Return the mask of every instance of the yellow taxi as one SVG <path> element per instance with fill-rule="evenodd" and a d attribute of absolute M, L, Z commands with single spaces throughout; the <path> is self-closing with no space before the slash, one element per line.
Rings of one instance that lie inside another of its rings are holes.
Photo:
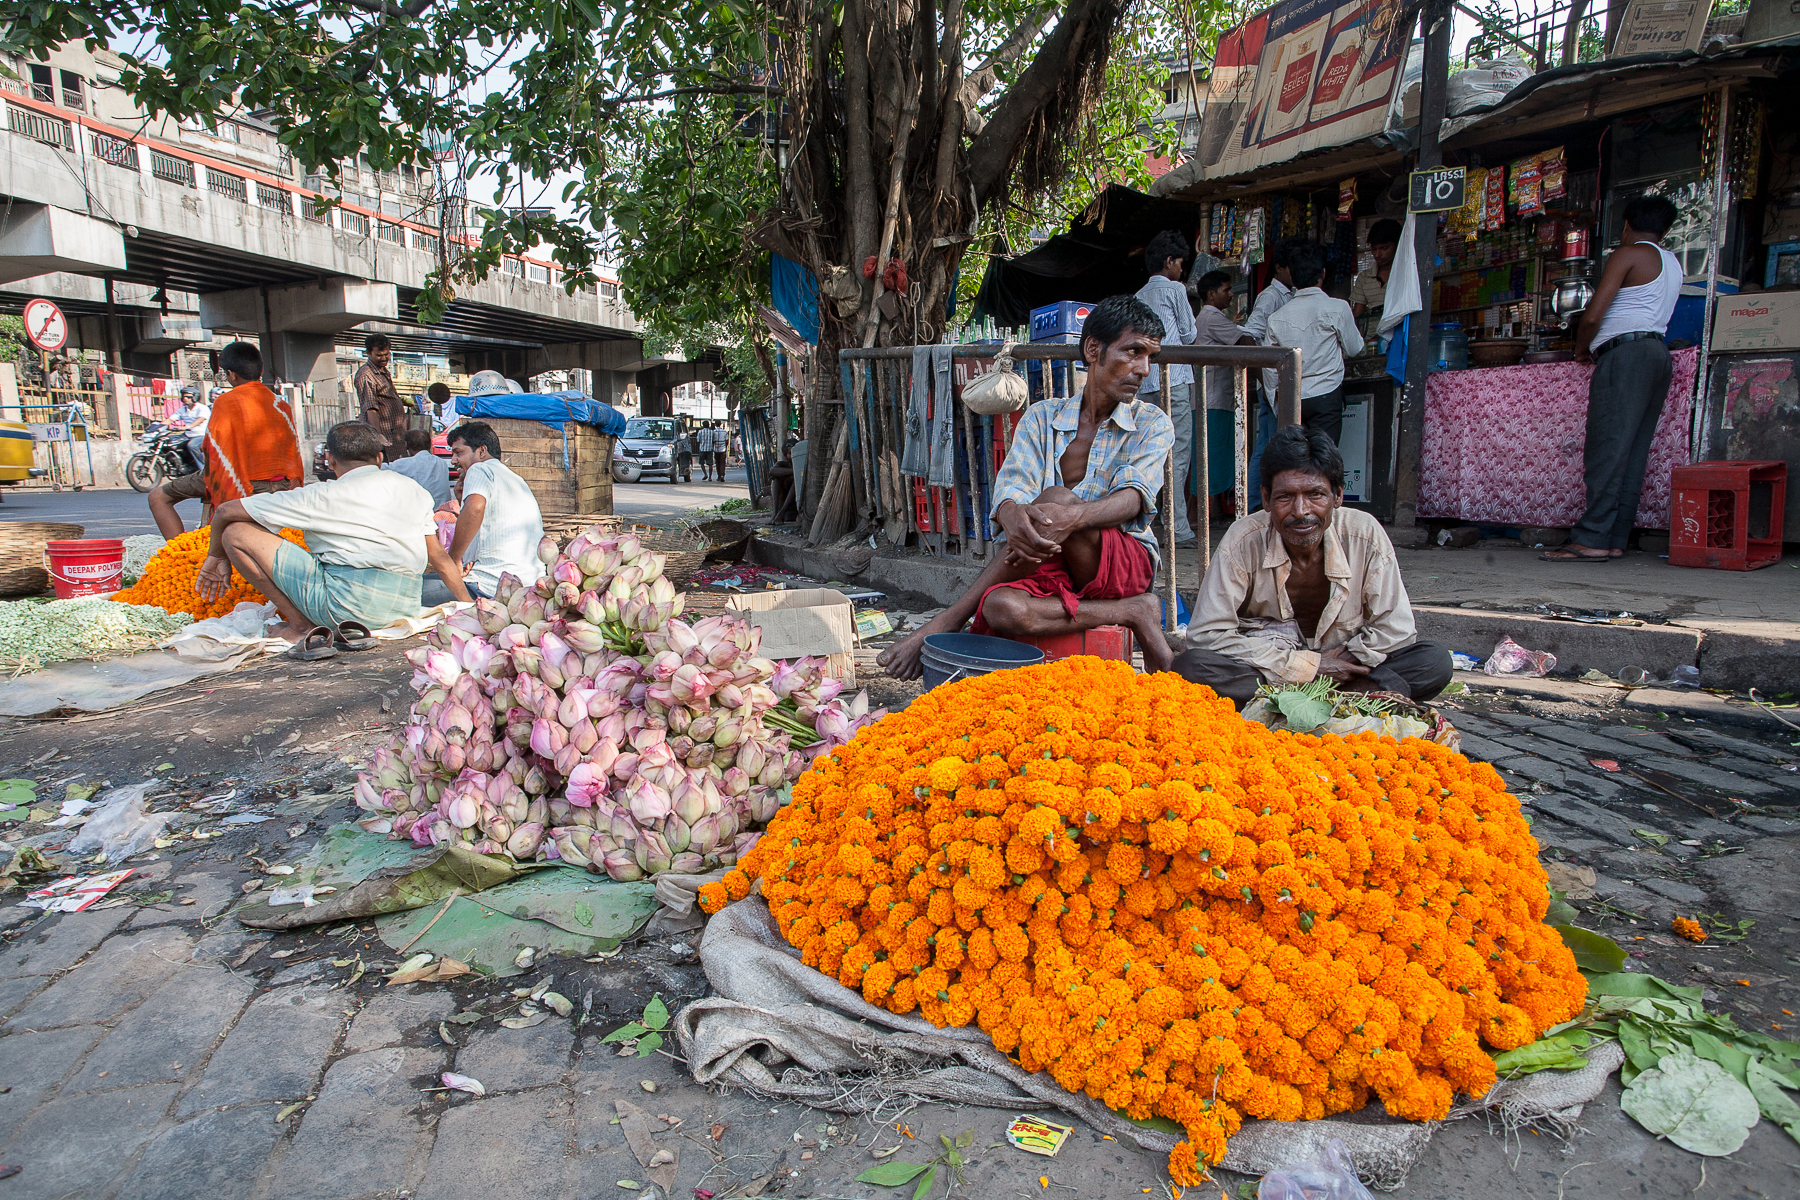
<path fill-rule="evenodd" d="M 16 484 L 31 478 L 33 474 L 33 439 L 29 427 L 21 422 L 0 419 L 0 485 Z"/>

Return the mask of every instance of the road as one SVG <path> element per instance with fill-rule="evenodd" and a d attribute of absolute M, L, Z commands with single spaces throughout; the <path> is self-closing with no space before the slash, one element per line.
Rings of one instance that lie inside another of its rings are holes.
<path fill-rule="evenodd" d="M 0 521 L 44 521 L 82 524 L 88 537 L 120 537 L 157 532 L 144 496 L 130 489 L 90 489 L 57 493 L 46 488 L 6 488 L 0 508 Z M 674 516 L 691 509 L 713 507 L 729 499 L 747 496 L 747 484 L 743 467 L 729 469 L 725 482 L 700 482 L 674 485 L 658 482 L 614 485 L 614 512 L 643 522 Z M 179 508 L 190 529 L 199 521 L 199 502 L 190 500 Z"/>

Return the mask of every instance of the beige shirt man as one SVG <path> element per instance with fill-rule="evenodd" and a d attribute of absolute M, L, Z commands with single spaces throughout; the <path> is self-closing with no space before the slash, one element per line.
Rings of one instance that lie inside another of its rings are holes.
<path fill-rule="evenodd" d="M 1331 594 L 1320 616 L 1314 638 L 1305 638 L 1296 620 L 1288 593 L 1289 555 L 1266 509 L 1233 523 L 1215 554 L 1201 588 L 1187 638 L 1198 646 L 1246 662 L 1277 683 L 1306 683 L 1317 677 L 1321 652 L 1336 647 L 1371 668 L 1417 641 L 1414 618 L 1392 546 L 1377 520 L 1361 511 L 1338 508 L 1325 535 L 1325 571 Z"/>

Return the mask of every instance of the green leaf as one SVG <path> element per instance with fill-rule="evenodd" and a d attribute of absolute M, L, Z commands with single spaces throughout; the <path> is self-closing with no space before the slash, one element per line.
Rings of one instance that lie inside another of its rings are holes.
<path fill-rule="evenodd" d="M 591 926 L 595 916 L 593 908 L 585 902 L 580 902 L 575 905 L 572 911 L 575 919 L 584 926 Z"/>
<path fill-rule="evenodd" d="M 921 1178 L 913 1194 L 913 1200 L 922 1200 L 929 1192 L 934 1182 L 938 1169 L 936 1165 L 932 1165 Z"/>
<path fill-rule="evenodd" d="M 667 1007 L 658 994 L 647 1004 L 642 1018 L 645 1026 L 652 1030 L 661 1030 L 667 1027 L 670 1017 Z"/>
<path fill-rule="evenodd" d="M 884 1187 L 898 1187 L 910 1182 L 920 1174 L 928 1169 L 929 1164 L 890 1160 L 869 1168 L 856 1177 L 856 1181 Z"/>
<path fill-rule="evenodd" d="M 1601 934 L 1570 924 L 1554 924 L 1554 928 L 1574 955 L 1577 965 L 1580 970 L 1607 973 L 1621 971 L 1627 960 L 1627 954 L 1617 943 Z"/>
<path fill-rule="evenodd" d="M 1330 719 L 1332 712 L 1331 705 L 1295 689 L 1282 689 L 1273 695 L 1274 704 L 1281 712 L 1289 729 L 1294 732 L 1307 732 L 1316 728 Z"/>
<path fill-rule="evenodd" d="M 1670 984 L 1654 976 L 1630 972 L 1591 976 L 1588 981 L 1590 996 L 1618 996 L 1644 998 L 1671 998 L 1685 1001 L 1696 1006 L 1702 1003 L 1702 989 Z"/>
<path fill-rule="evenodd" d="M 1742 1050 L 1727 1044 L 1707 1032 L 1695 1029 L 1690 1034 L 1693 1051 L 1697 1056 L 1718 1063 L 1742 1082 L 1747 1082 L 1747 1067 L 1752 1057 Z"/>
<path fill-rule="evenodd" d="M 1656 1068 L 1663 1055 L 1652 1047 L 1649 1036 L 1640 1024 L 1628 1018 L 1622 1018 L 1619 1023 L 1619 1040 L 1630 1064 L 1637 1072 Z"/>
<path fill-rule="evenodd" d="M 662 1047 L 664 1039 L 661 1034 L 653 1032 L 645 1035 L 637 1041 L 637 1057 L 645 1058 Z"/>
<path fill-rule="evenodd" d="M 972 1145 L 975 1135 L 973 1128 L 966 1130 L 956 1138 L 955 1142 L 956 1148 L 966 1148 Z"/>
<path fill-rule="evenodd" d="M 1550 903 L 1544 918 L 1545 923 L 1555 927 L 1573 923 L 1580 915 L 1577 909 L 1566 901 L 1561 893 L 1552 890 Z"/>
<path fill-rule="evenodd" d="M 1531 1074 L 1544 1069 L 1572 1069 L 1587 1065 L 1587 1061 L 1578 1048 L 1561 1037 L 1544 1039 L 1503 1053 L 1495 1057 L 1496 1070 L 1503 1077 Z"/>
<path fill-rule="evenodd" d="M 1773 1072 L 1758 1059 L 1751 1059 L 1748 1066 L 1748 1087 L 1758 1102 L 1762 1115 L 1783 1128 L 1796 1142 L 1800 1142 L 1800 1106 L 1783 1090 L 1783 1086 L 1792 1086 L 1781 1076 Z"/>
<path fill-rule="evenodd" d="M 21 821 L 28 817 L 30 810 L 28 806 L 22 804 L 12 807 L 0 808 L 0 822 Z"/>
<path fill-rule="evenodd" d="M 632 1021 L 600 1039 L 602 1043 L 618 1042 L 636 1039 L 648 1032 L 646 1026 Z"/>
<path fill-rule="evenodd" d="M 1743 1145 L 1760 1116 L 1759 1102 L 1750 1089 L 1717 1064 L 1682 1051 L 1666 1056 L 1657 1068 L 1641 1072 L 1624 1090 L 1620 1107 L 1647 1129 L 1692 1152 L 1709 1156 L 1724 1156 L 1735 1152 Z"/>

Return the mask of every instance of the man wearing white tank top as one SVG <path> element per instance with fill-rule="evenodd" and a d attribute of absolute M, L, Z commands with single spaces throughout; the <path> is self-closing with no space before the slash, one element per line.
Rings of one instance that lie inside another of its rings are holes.
<path fill-rule="evenodd" d="M 1594 363 L 1586 422 L 1585 471 L 1587 510 L 1571 532 L 1570 544 L 1540 556 L 1550 561 L 1604 562 L 1622 555 L 1634 523 L 1650 446 L 1665 402 L 1672 370 L 1664 336 L 1683 282 L 1681 263 L 1659 244 L 1678 214 L 1674 204 L 1662 196 L 1644 196 L 1633 201 L 1625 210 L 1621 245 L 1609 257 L 1591 302 L 1578 325 L 1575 346 L 1576 361 Z"/>

